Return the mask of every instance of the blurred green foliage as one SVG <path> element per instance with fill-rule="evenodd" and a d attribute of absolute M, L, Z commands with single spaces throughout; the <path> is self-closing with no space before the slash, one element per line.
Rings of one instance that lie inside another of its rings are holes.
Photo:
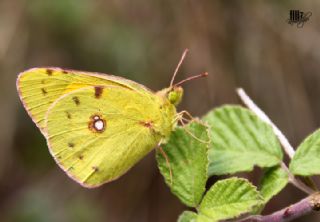
<path fill-rule="evenodd" d="M 269 115 L 292 141 L 296 145 L 320 124 L 320 104 L 318 100 L 320 93 L 319 56 L 319 2 L 315 0 L 299 1 L 214 1 L 210 0 L 198 1 L 123 0 L 119 1 L 59 0 L 53 1 L 31 0 L 1 0 L 0 5 L 0 109 L 1 120 L 0 139 L 0 221 L 131 221 L 175 221 L 184 207 L 170 192 L 159 174 L 153 152 L 121 178 L 96 190 L 85 190 L 68 178 L 54 163 L 47 149 L 44 139 L 25 112 L 17 96 L 15 81 L 18 73 L 28 68 L 40 66 L 55 66 L 120 75 L 139 82 L 155 90 L 167 86 L 183 49 L 190 48 L 190 52 L 179 73 L 178 80 L 208 70 L 209 78 L 185 84 L 185 96 L 179 109 L 186 109 L 196 116 L 201 116 L 214 107 L 226 103 L 239 103 L 233 90 L 238 86 L 242 86 Z M 313 15 L 301 30 L 286 23 L 290 9 L 297 9 L 312 11 Z M 301 194 L 289 189 L 290 195 L 280 196 L 264 212 L 269 212 L 298 200 Z M 318 221 L 319 217 L 315 214 L 300 221 Z"/>

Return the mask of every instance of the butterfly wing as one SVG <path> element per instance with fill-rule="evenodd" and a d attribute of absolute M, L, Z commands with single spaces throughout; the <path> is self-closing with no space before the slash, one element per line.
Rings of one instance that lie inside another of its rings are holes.
<path fill-rule="evenodd" d="M 32 68 L 20 74 L 17 80 L 17 87 L 20 98 L 24 105 L 30 116 L 44 135 L 46 135 L 45 116 L 50 105 L 60 97 L 65 94 L 83 87 L 92 86 L 119 86 L 125 88 L 151 93 L 147 88 L 139 84 L 129 80 L 115 76 L 86 72 L 70 70 L 66 70 L 58 68 Z"/>
<path fill-rule="evenodd" d="M 117 178 L 123 174 L 145 155 L 162 139 L 168 136 L 174 126 L 174 119 L 176 112 L 174 106 L 167 103 L 158 96 L 146 93 L 137 93 L 136 90 L 116 86 L 100 87 L 97 94 L 97 87 L 88 87 L 70 92 L 61 97 L 51 105 L 46 117 L 47 139 L 50 151 L 61 168 L 72 178 L 81 184 L 86 187 L 95 187 Z"/>

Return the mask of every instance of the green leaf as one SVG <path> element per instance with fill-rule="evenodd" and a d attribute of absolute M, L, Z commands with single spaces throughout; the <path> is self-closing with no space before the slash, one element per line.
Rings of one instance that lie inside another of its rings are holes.
<path fill-rule="evenodd" d="M 299 146 L 293 158 L 290 163 L 289 168 L 291 172 L 295 175 L 308 176 L 316 175 L 320 174 L 320 130 L 317 130 L 306 138 Z"/>
<path fill-rule="evenodd" d="M 264 204 L 256 208 L 254 212 L 255 214 L 259 214 L 263 209 L 265 205 L 266 204 L 267 204 L 272 197 L 276 195 L 283 190 L 284 187 L 288 184 L 289 178 L 288 173 L 284 169 L 279 166 L 277 166 L 266 169 L 263 175 L 262 179 L 260 183 L 260 193 L 264 199 Z"/>
<path fill-rule="evenodd" d="M 210 218 L 210 221 L 214 221 L 233 218 L 240 216 L 242 214 L 250 212 L 257 206 L 263 204 L 263 199 L 259 193 L 256 189 L 251 183 L 244 179 L 234 177 L 229 179 L 221 180 L 215 183 L 209 190 L 204 197 L 200 205 L 199 210 L 199 217 L 205 221 L 205 218 Z"/>
<path fill-rule="evenodd" d="M 289 177 L 287 172 L 279 166 L 275 166 L 275 167 L 270 168 L 265 171 L 263 177 L 261 181 L 260 190 L 260 192 L 264 199 L 265 203 L 267 203 L 271 198 L 279 193 L 288 183 Z"/>
<path fill-rule="evenodd" d="M 208 144 L 200 141 L 209 141 L 207 130 L 207 128 L 197 123 L 193 123 L 186 126 L 186 129 L 179 127 L 172 133 L 168 142 L 163 147 L 164 154 L 157 148 L 156 157 L 160 171 L 164 177 L 167 184 L 175 195 L 185 204 L 190 207 L 194 207 L 198 206 L 202 198 L 204 192 L 207 179 L 208 158 L 207 154 L 208 148 Z M 172 174 L 172 181 L 171 179 L 170 170 Z M 166 161 L 165 155 L 168 157 Z"/>
<path fill-rule="evenodd" d="M 189 211 L 185 211 L 179 216 L 178 221 L 179 222 L 197 222 L 197 214 L 195 212 Z"/>
<path fill-rule="evenodd" d="M 247 109 L 238 106 L 228 105 L 213 110 L 202 119 L 207 122 L 211 129 L 210 128 L 209 134 L 212 141 L 209 150 L 209 175 L 217 175 L 230 174 L 238 172 L 251 171 L 255 165 L 262 167 L 271 167 L 277 165 L 281 162 L 283 154 L 279 143 L 271 127 L 260 119 L 253 113 Z"/>

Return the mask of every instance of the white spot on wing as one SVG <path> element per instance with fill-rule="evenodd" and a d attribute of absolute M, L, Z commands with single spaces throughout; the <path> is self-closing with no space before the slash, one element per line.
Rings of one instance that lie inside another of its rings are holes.
<path fill-rule="evenodd" d="M 90 118 L 90 120 L 88 124 L 88 128 L 92 131 L 95 132 L 100 133 L 104 132 L 105 128 L 106 128 L 107 124 L 106 120 L 104 119 L 99 115 L 92 115 Z"/>
<path fill-rule="evenodd" d="M 100 119 L 99 119 L 95 121 L 94 124 L 94 128 L 98 131 L 100 131 L 104 129 L 104 122 Z"/>

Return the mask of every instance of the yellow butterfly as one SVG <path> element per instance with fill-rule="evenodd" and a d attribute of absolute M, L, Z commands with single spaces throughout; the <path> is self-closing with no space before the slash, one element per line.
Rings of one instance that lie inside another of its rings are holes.
<path fill-rule="evenodd" d="M 144 86 L 124 78 L 103 74 L 53 68 L 33 68 L 21 73 L 17 80 L 17 87 L 21 101 L 32 119 L 46 138 L 50 152 L 60 167 L 73 179 L 85 187 L 91 188 L 116 179 L 128 170 L 158 144 L 164 143 L 169 137 L 181 116 L 175 109 L 181 100 L 183 93 L 181 85 L 184 81 L 208 75 L 205 73 L 191 77 L 174 85 L 173 81 L 187 51 L 185 51 L 175 71 L 169 87 L 155 93 Z"/>

